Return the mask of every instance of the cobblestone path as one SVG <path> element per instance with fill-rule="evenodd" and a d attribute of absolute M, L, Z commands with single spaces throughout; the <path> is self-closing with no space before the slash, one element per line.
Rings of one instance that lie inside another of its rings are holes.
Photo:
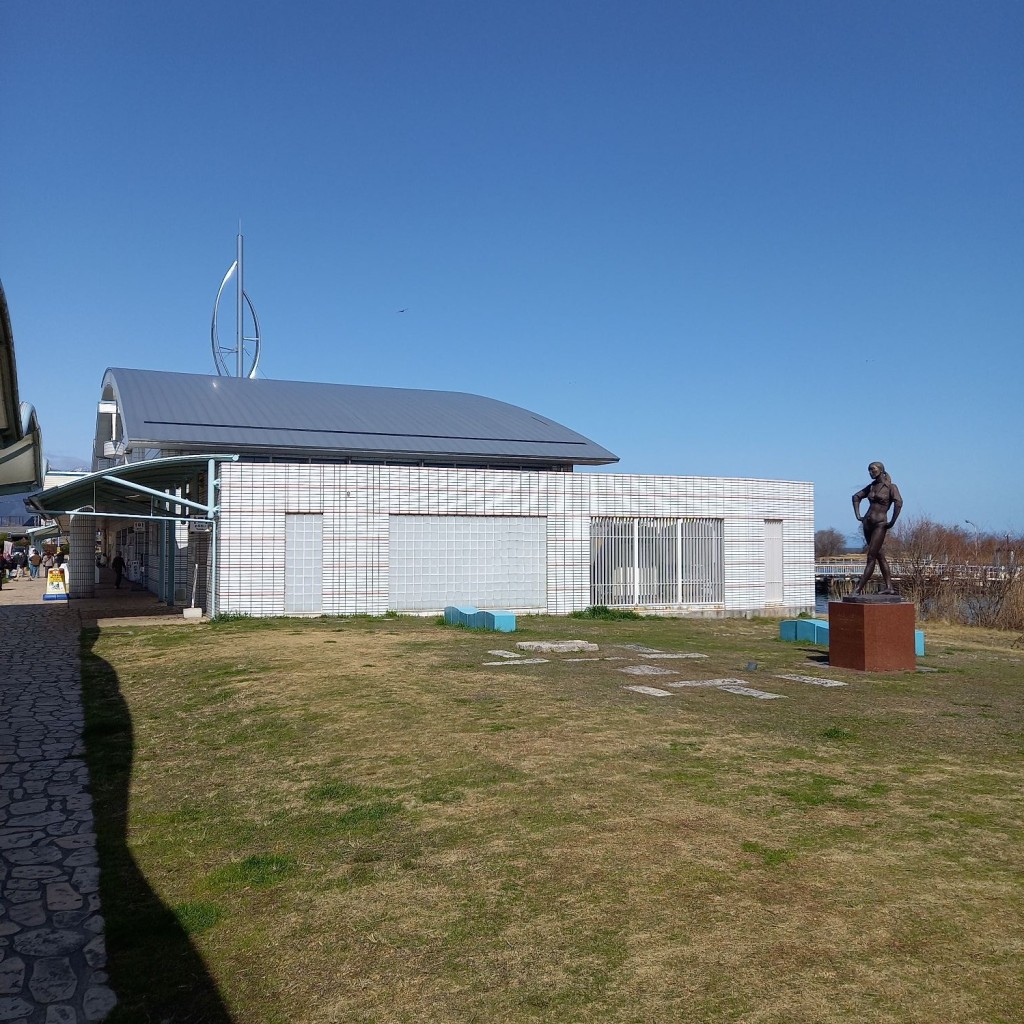
<path fill-rule="evenodd" d="M 104 1020 L 116 1001 L 108 981 L 99 894 L 99 872 L 87 771 L 83 757 L 78 616 L 66 606 L 41 603 L 41 588 L 31 583 L 34 604 L 12 603 L 5 586 L 0 604 L 0 1022 L 14 1021 L 25 1024 L 80 1024 Z M 24 592 L 30 584 L 18 583 Z"/>

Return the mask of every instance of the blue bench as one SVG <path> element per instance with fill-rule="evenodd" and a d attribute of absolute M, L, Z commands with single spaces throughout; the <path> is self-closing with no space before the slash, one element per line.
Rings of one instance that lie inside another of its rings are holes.
<path fill-rule="evenodd" d="M 800 641 L 809 642 L 827 646 L 829 642 L 829 624 L 826 620 L 806 619 L 798 619 L 794 620 L 783 620 L 780 624 L 780 639 L 793 642 Z"/>
<path fill-rule="evenodd" d="M 793 642 L 802 641 L 825 646 L 829 646 L 829 624 L 826 620 L 806 619 L 784 620 L 780 623 L 779 635 L 781 640 Z M 925 636 L 923 630 L 915 630 L 915 655 L 922 658 L 925 653 Z"/>
<path fill-rule="evenodd" d="M 493 612 L 480 610 L 473 606 L 447 606 L 444 610 L 444 621 L 450 625 L 460 625 L 470 628 L 504 632 L 514 632 L 516 628 L 516 621 L 514 613 L 502 611 Z"/>

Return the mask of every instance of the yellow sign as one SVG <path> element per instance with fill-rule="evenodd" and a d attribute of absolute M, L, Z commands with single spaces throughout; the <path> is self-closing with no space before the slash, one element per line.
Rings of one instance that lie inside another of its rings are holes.
<path fill-rule="evenodd" d="M 64 574 L 60 568 L 52 568 L 48 570 L 46 588 L 44 593 L 43 600 L 56 600 L 67 601 L 68 597 Z"/>

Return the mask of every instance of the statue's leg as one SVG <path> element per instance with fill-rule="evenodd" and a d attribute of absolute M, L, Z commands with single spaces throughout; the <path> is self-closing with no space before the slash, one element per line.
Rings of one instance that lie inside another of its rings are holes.
<path fill-rule="evenodd" d="M 890 569 L 888 562 L 884 554 L 879 553 L 877 560 L 883 580 L 883 588 L 882 593 L 890 594 L 895 593 L 892 584 Z"/>
<path fill-rule="evenodd" d="M 863 591 L 864 587 L 873 575 L 875 567 L 876 560 L 869 555 L 866 564 L 864 572 L 853 589 L 853 595 L 860 595 Z"/>
<path fill-rule="evenodd" d="M 885 530 L 879 528 L 873 524 L 864 523 L 864 531 L 867 542 L 866 563 L 864 572 L 854 589 L 853 594 L 861 594 L 865 586 L 873 576 L 876 565 L 880 558 L 880 550 L 885 537 Z"/>

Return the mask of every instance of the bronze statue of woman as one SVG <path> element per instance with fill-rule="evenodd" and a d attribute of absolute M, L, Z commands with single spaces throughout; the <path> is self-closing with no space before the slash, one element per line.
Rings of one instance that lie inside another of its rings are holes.
<path fill-rule="evenodd" d="M 893 482 L 881 462 L 873 462 L 867 467 L 872 482 L 852 496 L 853 506 L 856 517 L 862 524 L 867 547 L 866 569 L 854 588 L 853 594 L 861 594 L 865 585 L 871 579 L 877 562 L 880 569 L 883 583 L 882 594 L 894 594 L 889 565 L 882 551 L 887 534 L 895 524 L 900 514 L 903 503 L 899 490 Z M 861 514 L 861 501 L 868 499 L 869 505 L 866 515 Z M 891 520 L 887 517 L 890 507 L 894 508 Z"/>

